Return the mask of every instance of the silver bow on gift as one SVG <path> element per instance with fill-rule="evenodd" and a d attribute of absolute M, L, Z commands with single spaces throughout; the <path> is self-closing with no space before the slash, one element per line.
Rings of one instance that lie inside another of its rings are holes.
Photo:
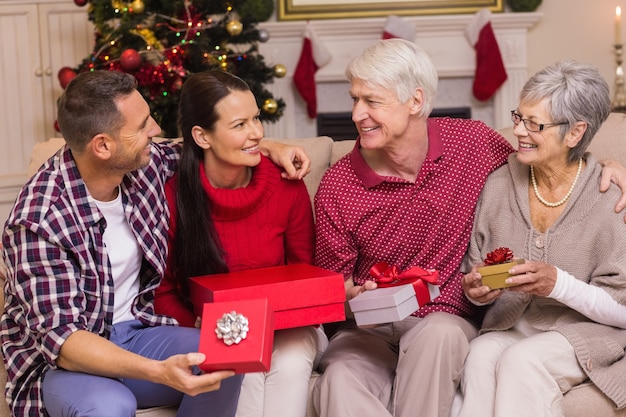
<path fill-rule="evenodd" d="M 224 314 L 221 318 L 217 320 L 217 326 L 215 330 L 218 339 L 223 339 L 224 344 L 228 345 L 228 346 L 239 343 L 246 338 L 249 330 L 249 325 L 248 318 L 243 315 L 236 312 L 236 311 L 232 311 Z"/>

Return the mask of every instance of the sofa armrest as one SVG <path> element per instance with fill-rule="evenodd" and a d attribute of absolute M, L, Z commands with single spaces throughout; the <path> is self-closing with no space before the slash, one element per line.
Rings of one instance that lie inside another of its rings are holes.
<path fill-rule="evenodd" d="M 330 165 L 332 165 L 336 162 L 341 158 L 350 152 L 351 152 L 355 145 L 356 140 L 344 140 L 342 141 L 338 141 L 333 143 L 332 151 L 330 161 Z"/>
<path fill-rule="evenodd" d="M 58 151 L 61 147 L 65 145 L 65 142 L 63 138 L 51 138 L 44 142 L 39 142 L 34 145 L 31 156 L 28 172 L 29 177 L 33 175 L 41 166 L 47 160 Z"/>

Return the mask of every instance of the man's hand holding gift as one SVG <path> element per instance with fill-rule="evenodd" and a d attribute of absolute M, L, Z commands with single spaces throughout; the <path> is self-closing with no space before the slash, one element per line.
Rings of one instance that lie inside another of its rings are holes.
<path fill-rule="evenodd" d="M 376 289 L 378 286 L 376 282 L 371 280 L 365 281 L 363 285 L 356 285 L 351 277 L 345 281 L 346 295 L 346 302 L 364 292 Z"/>
<path fill-rule="evenodd" d="M 374 281 L 367 281 L 361 286 L 348 287 L 349 307 L 358 326 L 363 327 L 385 323 L 400 321 L 412 314 L 439 295 L 439 289 L 437 285 L 438 272 L 434 270 L 427 270 L 417 267 L 412 267 L 403 272 L 393 265 L 389 265 L 385 262 L 379 262 L 370 269 L 370 275 Z"/>
<path fill-rule="evenodd" d="M 439 290 L 437 284 L 438 276 L 438 272 L 434 270 L 427 270 L 414 266 L 405 271 L 401 272 L 393 265 L 389 265 L 385 262 L 379 262 L 370 269 L 370 276 L 373 277 L 379 288 L 394 287 L 409 284 L 413 285 L 418 303 L 420 307 L 426 304 L 439 295 Z"/>
<path fill-rule="evenodd" d="M 423 294 L 423 298 L 418 295 L 418 299 L 424 299 L 424 304 L 430 300 L 426 300 L 426 293 L 430 287 L 427 285 L 437 286 L 438 272 L 434 270 L 427 270 L 417 267 L 413 267 L 403 272 L 399 272 L 396 266 L 387 264 L 386 262 L 379 262 L 370 268 L 370 275 L 373 280 L 367 280 L 361 285 L 356 285 L 351 277 L 345 281 L 346 295 L 346 302 L 366 291 L 370 291 L 375 289 L 408 284 L 413 284 L 416 290 L 416 294 Z"/>

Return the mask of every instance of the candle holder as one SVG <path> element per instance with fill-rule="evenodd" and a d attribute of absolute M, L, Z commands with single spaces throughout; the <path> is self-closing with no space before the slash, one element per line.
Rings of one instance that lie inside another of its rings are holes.
<path fill-rule="evenodd" d="M 612 111 L 617 112 L 626 113 L 626 92 L 624 84 L 624 70 L 622 66 L 623 60 L 623 44 L 619 43 L 614 45 L 616 60 L 616 65 L 615 92 L 614 98 L 612 104 Z"/>

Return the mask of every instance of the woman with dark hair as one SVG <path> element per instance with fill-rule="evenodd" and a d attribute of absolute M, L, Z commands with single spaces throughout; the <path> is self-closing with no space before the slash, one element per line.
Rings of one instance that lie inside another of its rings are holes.
<path fill-rule="evenodd" d="M 259 152 L 259 144 L 263 137 L 263 127 L 259 118 L 260 112 L 254 96 L 245 82 L 232 74 L 218 70 L 194 74 L 183 85 L 179 110 L 179 126 L 184 142 L 178 173 L 166 184 L 166 194 L 170 209 L 169 254 L 165 277 L 156 294 L 156 312 L 176 318 L 182 326 L 199 326 L 199 320 L 194 316 L 189 297 L 188 277 L 313 261 L 314 233 L 313 216 L 308 194 L 304 182 L 283 180 L 279 168 Z M 305 416 L 309 380 L 317 355 L 328 342 L 320 328 L 308 327 L 276 331 L 271 371 L 245 375 L 236 416 Z"/>

